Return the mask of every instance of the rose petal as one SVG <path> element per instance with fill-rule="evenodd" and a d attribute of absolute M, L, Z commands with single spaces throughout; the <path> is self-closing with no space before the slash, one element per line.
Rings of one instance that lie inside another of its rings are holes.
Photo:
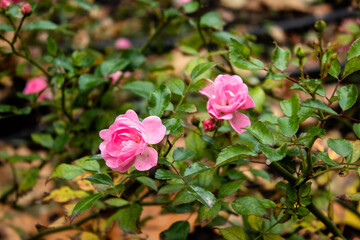
<path fill-rule="evenodd" d="M 133 163 L 134 165 L 135 158 L 131 158 L 133 159 L 130 159 L 125 162 L 121 163 L 122 164 L 116 167 L 112 167 L 111 163 L 108 161 L 106 161 L 106 165 L 112 169 L 112 170 L 117 171 L 122 173 L 125 172 L 132 167 Z"/>
<path fill-rule="evenodd" d="M 246 126 L 250 126 L 251 124 L 249 117 L 248 117 L 244 114 L 238 112 L 234 112 L 233 114 L 233 118 L 230 120 L 229 121 L 230 125 L 232 126 L 234 130 L 240 134 L 246 131 L 245 129 L 241 129 Z"/>
<path fill-rule="evenodd" d="M 133 121 L 138 122 L 139 122 L 139 119 L 136 112 L 130 109 L 131 110 L 127 110 L 127 111 L 124 115 L 124 116 Z"/>
<path fill-rule="evenodd" d="M 99 136 L 104 140 L 109 140 L 111 138 L 111 134 L 109 130 L 110 129 L 104 129 L 99 132 Z"/>
<path fill-rule="evenodd" d="M 208 79 L 206 80 L 212 83 L 211 84 L 205 87 L 200 90 L 199 89 L 199 93 L 200 93 L 207 96 L 209 98 L 214 98 L 215 96 L 215 91 L 213 81 L 212 81 Z"/>
<path fill-rule="evenodd" d="M 242 107 L 241 105 L 241 109 L 246 109 L 255 107 L 255 105 L 253 99 L 249 96 L 248 95 L 246 101 Z"/>
<path fill-rule="evenodd" d="M 165 136 L 166 128 L 162 123 L 160 118 L 156 116 L 152 116 L 145 118 L 142 122 L 145 131 L 146 141 L 150 144 L 156 144 L 160 142 L 164 137 Z"/>
<path fill-rule="evenodd" d="M 157 165 L 158 158 L 158 154 L 156 150 L 150 147 L 147 147 L 142 154 L 137 155 L 135 158 L 135 168 L 140 171 L 144 171 L 148 170 L 153 167 Z"/>

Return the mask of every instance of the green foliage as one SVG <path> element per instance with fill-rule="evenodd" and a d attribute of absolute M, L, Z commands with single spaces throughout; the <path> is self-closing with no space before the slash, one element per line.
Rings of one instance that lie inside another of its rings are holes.
<path fill-rule="evenodd" d="M 173 159 L 176 161 L 183 161 L 187 160 L 195 155 L 194 154 L 192 151 L 191 151 L 185 148 L 181 147 L 177 148 L 176 148 L 173 153 Z"/>
<path fill-rule="evenodd" d="M 231 63 L 235 65 L 237 67 L 242 69 L 253 70 L 260 70 L 264 69 L 264 64 L 259 60 L 250 56 L 250 49 L 244 44 L 234 39 L 231 39 L 230 47 L 230 51 L 229 55 Z"/>
<path fill-rule="evenodd" d="M 93 195 L 92 195 L 81 200 L 76 204 L 71 215 L 71 217 L 70 222 L 71 222 L 78 216 L 86 211 L 88 211 L 94 204 L 94 203 L 102 197 L 105 195 L 102 193 L 98 193 Z"/>
<path fill-rule="evenodd" d="M 278 69 L 281 71 L 283 71 L 287 68 L 289 61 L 290 56 L 290 52 L 286 49 L 280 48 L 276 43 L 276 47 L 272 57 L 273 65 Z"/>
<path fill-rule="evenodd" d="M 352 84 L 345 86 L 338 89 L 337 92 L 338 96 L 339 104 L 343 111 L 345 111 L 352 107 L 356 102 L 358 98 L 358 91 L 356 86 Z"/>
<path fill-rule="evenodd" d="M 168 240 L 186 240 L 189 232 L 190 230 L 190 224 L 187 222 L 189 221 L 180 221 L 173 223 L 170 227 L 170 228 L 165 231 L 161 233 L 161 239 Z"/>
<path fill-rule="evenodd" d="M 171 92 L 168 87 L 164 86 L 166 85 L 161 85 L 153 92 L 151 92 L 149 100 L 148 110 L 151 116 L 152 115 L 153 115 L 161 117 L 165 109 L 168 105 L 170 101 L 171 96 Z"/>

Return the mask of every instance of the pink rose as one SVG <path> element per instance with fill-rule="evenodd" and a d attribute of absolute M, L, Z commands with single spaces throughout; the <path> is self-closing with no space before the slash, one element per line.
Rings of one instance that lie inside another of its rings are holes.
<path fill-rule="evenodd" d="M 205 131 L 212 131 L 216 128 L 216 124 L 215 119 L 211 118 L 207 118 L 209 119 L 205 119 L 202 123 L 203 127 Z"/>
<path fill-rule="evenodd" d="M 45 99 L 50 99 L 53 97 L 52 93 L 48 89 L 46 90 L 47 84 L 45 77 L 35 77 L 37 78 L 33 78 L 28 81 L 27 82 L 25 87 L 23 91 L 23 94 L 41 93 L 38 97 L 38 101 L 41 101 Z"/>
<path fill-rule="evenodd" d="M 128 110 L 125 114 L 118 116 L 113 124 L 107 129 L 101 130 L 99 134 L 104 141 L 99 146 L 102 156 L 106 162 L 106 165 L 115 171 L 122 172 L 126 172 L 133 164 L 137 170 L 142 171 L 148 170 L 157 164 L 158 154 L 154 148 L 148 147 L 148 144 L 157 144 L 163 139 L 166 131 L 166 127 L 162 123 L 160 118 L 156 116 L 150 116 L 146 118 L 141 122 L 140 122 L 136 113 L 132 110 Z"/>
<path fill-rule="evenodd" d="M 107 76 L 107 78 L 111 78 L 111 82 L 112 84 L 116 83 L 116 82 L 121 75 L 122 75 L 122 71 L 118 71 L 116 72 L 111 74 Z M 131 72 L 125 72 L 123 77 L 127 78 L 131 76 Z"/>
<path fill-rule="evenodd" d="M 115 43 L 115 48 L 119 50 L 121 50 L 128 49 L 132 47 L 132 45 L 131 41 L 126 38 L 118 38 Z"/>
<path fill-rule="evenodd" d="M 242 79 L 236 75 L 218 75 L 213 83 L 211 80 L 209 80 L 212 84 L 205 87 L 199 91 L 202 94 L 206 95 L 209 99 L 207 103 L 207 109 L 209 114 L 214 118 L 218 120 L 228 120 L 230 124 L 234 129 L 237 133 L 242 133 L 246 131 L 243 127 L 251 125 L 250 119 L 245 115 L 235 111 L 242 109 L 246 109 L 254 107 L 254 103 L 252 99 L 248 94 L 248 89 L 247 85 L 243 83 Z"/>
<path fill-rule="evenodd" d="M 9 0 L 0 0 L 0 7 L 8 7 L 10 4 Z"/>
<path fill-rule="evenodd" d="M 21 12 L 25 15 L 26 15 L 31 12 L 32 8 L 30 4 L 28 3 L 22 3 L 21 6 Z"/>
<path fill-rule="evenodd" d="M 191 0 L 177 0 L 177 4 L 178 6 L 182 6 L 184 4 L 193 1 Z"/>

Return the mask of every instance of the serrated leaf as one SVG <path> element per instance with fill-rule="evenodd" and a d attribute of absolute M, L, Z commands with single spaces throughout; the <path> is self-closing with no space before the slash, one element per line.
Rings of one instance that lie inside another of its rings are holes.
<path fill-rule="evenodd" d="M 244 145 L 234 144 L 236 145 L 233 145 L 223 149 L 219 154 L 216 160 L 216 167 L 218 167 L 236 160 L 235 157 L 237 158 L 247 156 L 256 156 L 255 152 L 246 146 Z"/>
<path fill-rule="evenodd" d="M 292 95 L 292 97 L 286 100 L 284 100 L 280 101 L 280 106 L 282 110 L 286 115 L 290 117 L 291 116 L 297 115 L 298 111 L 299 113 L 300 105 L 300 99 L 298 94 L 296 93 Z"/>
<path fill-rule="evenodd" d="M 186 186 L 186 189 L 192 194 L 196 197 L 196 199 L 204 205 L 205 205 L 211 208 L 212 207 L 213 207 L 216 202 L 216 199 L 214 195 L 210 192 L 200 187 L 192 185 L 188 186 Z"/>
<path fill-rule="evenodd" d="M 276 44 L 276 47 L 272 57 L 273 65 L 278 69 L 281 71 L 284 71 L 287 67 L 289 62 L 290 54 L 289 50 L 281 48 Z"/>
<path fill-rule="evenodd" d="M 332 59 L 331 67 L 330 65 L 329 71 L 328 73 L 335 78 L 338 79 L 338 77 L 341 71 L 341 66 L 339 61 L 337 60 L 339 59 L 334 59 L 333 61 Z"/>
<path fill-rule="evenodd" d="M 274 139 L 272 134 L 265 124 L 259 121 L 250 126 L 244 127 L 246 129 L 263 144 L 274 145 L 275 143 Z"/>
<path fill-rule="evenodd" d="M 157 184 L 156 184 L 154 180 L 150 178 L 145 176 L 143 176 L 135 178 L 141 183 L 150 188 L 156 191 L 158 190 Z"/>
<path fill-rule="evenodd" d="M 357 141 L 351 141 L 350 143 L 352 147 L 352 153 L 346 158 L 347 162 L 351 164 L 352 163 L 354 163 L 359 160 L 360 156 L 360 140 L 355 140 Z"/>
<path fill-rule="evenodd" d="M 353 59 L 352 58 L 360 56 L 360 39 L 358 39 L 352 43 L 349 50 L 348 49 L 347 60 Z"/>
<path fill-rule="evenodd" d="M 287 77 L 287 74 L 285 73 L 279 73 L 273 70 L 271 66 L 269 66 L 268 69 L 268 71 L 266 75 L 265 79 L 277 80 L 278 81 L 283 79 Z"/>
<path fill-rule="evenodd" d="M 91 160 L 87 157 L 83 157 L 75 161 L 75 164 L 84 169 L 90 171 L 98 171 L 100 170 L 100 166 L 98 160 Z"/>
<path fill-rule="evenodd" d="M 179 79 L 174 79 L 172 80 L 167 83 L 166 82 L 166 86 L 170 89 L 172 93 L 174 93 L 178 95 L 182 95 L 185 89 L 185 85 L 183 80 Z"/>
<path fill-rule="evenodd" d="M 118 222 L 120 228 L 124 231 L 130 233 L 139 233 L 141 232 L 139 228 L 139 219 L 142 211 L 142 207 L 138 204 L 137 205 L 136 203 L 131 205 L 131 206 L 127 208 L 121 209 L 116 213 L 116 219 Z"/>
<path fill-rule="evenodd" d="M 234 200 L 231 205 L 234 210 L 238 213 L 242 215 L 253 215 L 262 216 L 267 214 L 267 212 L 265 208 L 257 198 L 250 196 L 247 196 Z"/>
<path fill-rule="evenodd" d="M 184 176 L 188 176 L 196 174 L 200 174 L 201 173 L 209 170 L 212 169 L 211 167 L 203 165 L 203 164 L 196 162 L 190 165 L 185 169 Z"/>
<path fill-rule="evenodd" d="M 282 117 L 278 118 L 279 129 L 282 134 L 288 137 L 290 137 L 294 136 L 297 132 L 299 128 L 299 117 L 295 115 L 296 116 L 288 117 Z"/>
<path fill-rule="evenodd" d="M 193 80 L 195 79 L 204 73 L 212 68 L 216 65 L 216 63 L 210 62 L 206 63 L 201 63 L 196 66 L 195 66 L 190 75 L 190 79 Z"/>
<path fill-rule="evenodd" d="M 57 166 L 49 178 L 50 179 L 57 177 L 62 178 L 66 180 L 70 180 L 80 175 L 86 171 L 81 168 L 81 167 L 75 165 L 67 164 L 64 163 Z"/>
<path fill-rule="evenodd" d="M 175 197 L 172 201 L 172 205 L 174 206 L 178 206 L 178 205 L 190 203 L 195 201 L 196 199 L 196 197 L 189 192 L 187 191 L 182 191 L 178 193 L 177 193 Z"/>
<path fill-rule="evenodd" d="M 176 161 L 183 161 L 187 160 L 195 155 L 194 154 L 192 151 L 191 151 L 187 149 L 182 147 L 179 147 L 175 149 L 173 153 L 173 159 Z"/>
<path fill-rule="evenodd" d="M 218 197 L 220 198 L 224 198 L 228 196 L 229 196 L 234 193 L 240 188 L 243 183 L 243 181 L 231 181 L 226 183 L 221 186 L 218 192 Z"/>
<path fill-rule="evenodd" d="M 253 70 L 261 70 L 265 67 L 263 63 L 257 59 L 250 57 L 250 50 L 245 44 L 241 43 L 234 39 L 231 39 L 229 54 L 230 62 L 236 66 L 237 67 L 242 69 Z"/>
<path fill-rule="evenodd" d="M 124 85 L 124 89 L 129 90 L 138 95 L 147 99 L 149 98 L 151 93 L 155 90 L 156 87 L 155 86 L 152 82 L 144 81 L 133 81 L 135 82 L 131 82 Z"/>
<path fill-rule="evenodd" d="M 162 169 L 158 169 L 155 174 L 155 178 L 162 180 L 167 180 L 176 178 L 180 178 L 180 176 L 179 176 L 175 173 L 169 170 Z"/>
<path fill-rule="evenodd" d="M 317 99 L 308 99 L 302 103 L 302 106 L 311 108 L 318 109 L 323 111 L 334 115 L 338 115 L 334 110 L 329 107 L 323 102 Z"/>
<path fill-rule="evenodd" d="M 272 148 L 267 145 L 260 144 L 259 147 L 259 149 L 269 160 L 274 161 L 278 161 L 283 159 L 286 155 L 286 149 L 287 145 L 285 144 L 284 144 L 280 147 L 276 149 Z"/>
<path fill-rule="evenodd" d="M 220 228 L 219 231 L 221 233 L 225 240 L 246 240 L 246 236 L 244 230 L 239 226 L 231 226 L 233 227 L 224 228 Z"/>
<path fill-rule="evenodd" d="M 168 87 L 164 85 L 160 85 L 155 91 L 150 94 L 149 102 L 148 106 L 148 110 L 150 114 L 150 115 L 154 115 L 160 117 L 161 117 L 165 109 L 169 103 L 170 101 L 171 96 L 171 92 Z"/>
<path fill-rule="evenodd" d="M 199 215 L 198 213 L 199 221 L 202 227 L 206 226 L 209 223 L 215 218 L 221 209 L 221 204 L 222 203 L 218 202 L 211 208 L 208 207 L 203 205 L 199 210 Z"/>
<path fill-rule="evenodd" d="M 360 57 L 357 57 L 350 59 L 345 65 L 343 74 L 342 79 L 344 79 L 348 76 L 355 72 L 360 70 Z"/>
<path fill-rule="evenodd" d="M 85 178 L 87 180 L 95 184 L 96 184 L 113 185 L 113 181 L 111 177 L 108 174 L 104 173 L 98 173 L 94 174 Z"/>
<path fill-rule="evenodd" d="M 176 112 L 180 112 L 193 113 L 197 112 L 197 110 L 195 104 L 191 103 L 185 103 L 181 105 L 176 109 Z"/>
<path fill-rule="evenodd" d="M 352 107 L 356 102 L 358 97 L 358 92 L 357 87 L 353 84 L 349 84 L 349 85 L 342 87 L 337 90 L 339 104 L 343 111 L 345 111 Z"/>
<path fill-rule="evenodd" d="M 190 230 L 190 224 L 187 222 L 189 221 L 180 221 L 173 223 L 170 227 L 170 228 L 160 234 L 161 235 L 161 239 L 166 240 L 186 240 L 188 236 L 188 234 Z"/>
<path fill-rule="evenodd" d="M 74 208 L 71 216 L 70 223 L 72 223 L 75 218 L 86 211 L 90 209 L 97 200 L 98 200 L 105 195 L 102 193 L 98 193 L 93 195 L 92 195 L 81 200 L 76 204 Z"/>
<path fill-rule="evenodd" d="M 185 188 L 185 185 L 181 184 L 170 184 L 166 185 L 160 188 L 158 193 L 161 194 L 167 194 L 176 192 Z"/>
<path fill-rule="evenodd" d="M 349 141 L 348 141 L 344 139 L 333 139 L 329 138 L 327 141 L 328 146 L 338 154 L 344 157 L 345 157 L 351 154 L 352 152 L 352 146 Z"/>
<path fill-rule="evenodd" d="M 58 26 L 58 25 L 50 21 L 46 20 L 42 20 L 38 21 L 30 23 L 23 27 L 23 30 L 27 30 L 31 31 L 38 30 L 53 30 L 57 28 Z"/>
<path fill-rule="evenodd" d="M 180 119 L 172 118 L 164 121 L 163 123 L 166 128 L 166 135 L 173 134 L 171 135 L 176 134 L 180 129 L 182 134 L 182 120 Z"/>

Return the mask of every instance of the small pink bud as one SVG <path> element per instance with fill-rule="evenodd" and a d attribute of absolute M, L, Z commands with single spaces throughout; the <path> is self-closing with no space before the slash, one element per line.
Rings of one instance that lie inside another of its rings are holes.
<path fill-rule="evenodd" d="M 130 40 L 126 38 L 120 38 L 116 40 L 115 44 L 115 48 L 119 50 L 121 50 L 128 49 L 132 47 L 132 44 Z"/>
<path fill-rule="evenodd" d="M 31 12 L 32 8 L 30 4 L 28 3 L 22 3 L 21 6 L 21 12 L 25 15 L 29 14 Z"/>
<path fill-rule="evenodd" d="M 207 131 L 213 131 L 215 129 L 216 125 L 215 119 L 211 118 L 207 118 L 209 119 L 206 119 L 202 122 L 204 130 Z"/>
<path fill-rule="evenodd" d="M 9 0 L 0 0 L 0 7 L 8 7 L 10 4 Z"/>

